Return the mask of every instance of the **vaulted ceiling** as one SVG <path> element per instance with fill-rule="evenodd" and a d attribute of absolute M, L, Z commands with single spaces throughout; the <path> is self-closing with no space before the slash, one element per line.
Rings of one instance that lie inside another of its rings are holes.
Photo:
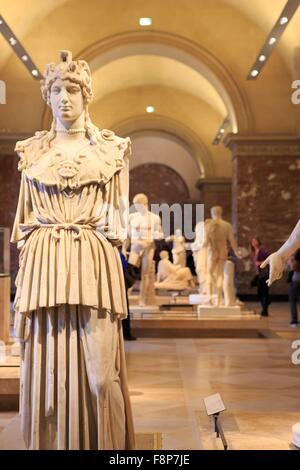
<path fill-rule="evenodd" d="M 300 67 L 297 63 L 300 47 L 300 9 L 296 12 L 260 76 L 254 81 L 247 81 L 246 77 L 262 45 L 285 5 L 284 0 L 150 0 L 58 0 L 0 0 L 0 12 L 42 72 L 45 64 L 56 60 L 60 49 L 70 49 L 74 56 L 88 60 L 92 68 L 95 97 L 90 110 L 94 121 L 101 127 L 115 128 L 120 132 L 133 132 L 146 128 L 165 129 L 185 139 L 201 153 L 196 158 L 207 160 L 207 175 L 231 176 L 230 153 L 222 146 L 213 146 L 211 142 L 227 114 L 231 119 L 231 130 L 235 132 L 261 134 L 295 134 L 299 131 L 300 115 L 299 108 L 291 103 L 291 84 L 294 79 L 300 79 Z M 50 116 L 41 99 L 38 80 L 34 80 L 6 42 L 0 36 L 0 78 L 5 81 L 7 88 L 7 104 L 0 107 L 0 127 L 2 132 L 31 132 L 49 124 Z M 145 16 L 153 18 L 153 26 L 144 28 L 138 25 L 138 19 Z M 155 106 L 155 116 L 148 116 L 145 110 L 147 105 Z"/>

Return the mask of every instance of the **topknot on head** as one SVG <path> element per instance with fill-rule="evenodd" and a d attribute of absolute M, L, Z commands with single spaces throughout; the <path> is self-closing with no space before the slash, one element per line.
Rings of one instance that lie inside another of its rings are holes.
<path fill-rule="evenodd" d="M 59 54 L 60 60 L 57 64 L 53 63 L 47 64 L 46 67 L 43 80 L 41 80 L 41 89 L 43 98 L 50 106 L 50 97 L 51 87 L 57 78 L 67 79 L 80 85 L 82 90 L 83 96 L 86 102 L 89 103 L 93 96 L 91 82 L 91 71 L 86 61 L 82 60 L 73 60 L 72 52 L 67 50 L 62 50 Z"/>

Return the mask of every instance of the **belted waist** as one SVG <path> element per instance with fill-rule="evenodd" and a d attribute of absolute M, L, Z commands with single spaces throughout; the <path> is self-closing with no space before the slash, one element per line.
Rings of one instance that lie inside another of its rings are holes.
<path fill-rule="evenodd" d="M 69 223 L 59 223 L 55 224 L 39 224 L 39 228 L 52 228 L 54 229 L 54 233 L 52 234 L 53 238 L 57 239 L 58 241 L 60 238 L 60 230 L 71 230 L 77 233 L 76 234 L 73 239 L 80 239 L 82 234 L 82 229 L 93 230 L 95 229 L 95 226 L 85 224 Z"/>
<path fill-rule="evenodd" d="M 32 225 L 19 224 L 22 231 L 39 229 L 50 228 L 54 229 L 52 235 L 56 240 L 60 240 L 60 230 L 70 230 L 76 233 L 74 236 L 74 239 L 80 239 L 82 234 L 82 230 L 96 230 L 96 226 L 89 224 L 83 224 L 68 222 L 62 223 L 39 223 Z"/>

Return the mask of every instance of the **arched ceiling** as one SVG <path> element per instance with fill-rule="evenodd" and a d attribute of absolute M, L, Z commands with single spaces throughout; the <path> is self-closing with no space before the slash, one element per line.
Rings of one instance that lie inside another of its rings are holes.
<path fill-rule="evenodd" d="M 97 55 L 91 59 L 96 100 L 90 108 L 98 122 L 103 120 L 112 126 L 129 119 L 137 124 L 142 115 L 146 120 L 145 106 L 151 104 L 156 107 L 160 123 L 174 117 L 189 130 L 197 134 L 211 156 L 215 174 L 228 176 L 230 165 L 227 150 L 220 147 L 211 146 L 211 142 L 226 114 L 244 112 L 242 125 L 240 117 L 238 130 L 244 132 L 267 133 L 295 133 L 299 128 L 300 116 L 299 109 L 291 103 L 291 82 L 293 74 L 295 52 L 299 45 L 300 11 L 296 13 L 257 81 L 247 81 L 246 76 L 267 35 L 283 9 L 286 0 L 179 0 L 152 0 L 148 2 L 141 0 L 91 0 L 85 2 L 78 0 L 0 0 L 0 11 L 41 71 L 46 63 L 57 60 L 57 52 L 62 49 L 70 49 L 76 57 L 83 51 L 87 53 L 100 43 Z M 0 108 L 0 124 L 2 131 L 32 131 L 41 127 L 44 105 L 40 97 L 39 83 L 33 79 L 2 37 L 0 37 L 0 74 L 7 84 L 7 106 Z M 152 41 L 153 54 L 150 49 L 146 51 L 144 41 L 138 42 L 142 28 L 137 24 L 140 16 L 151 16 L 153 20 L 152 32 L 148 39 L 148 46 Z M 135 33 L 135 52 L 118 54 L 116 48 L 123 46 L 117 39 L 130 42 Z M 112 45 L 116 41 L 115 52 L 112 47 L 104 62 L 101 47 L 109 37 Z M 174 38 L 172 55 L 161 51 L 170 47 L 170 38 Z M 161 35 L 162 42 L 160 50 L 155 41 L 156 35 Z M 201 65 L 200 53 L 209 60 Z M 183 54 L 191 54 L 189 61 L 184 60 Z M 181 49 L 176 50 L 176 39 L 181 45 Z"/>
<path fill-rule="evenodd" d="M 178 15 L 182 15 L 182 19 L 190 12 L 191 30 L 196 22 L 202 21 L 206 30 L 208 24 L 222 16 L 224 12 L 223 6 L 228 8 L 233 19 L 239 13 L 245 18 L 249 25 L 254 24 L 265 34 L 269 32 L 286 4 L 286 0 L 239 0 L 199 0 L 195 1 L 191 0 L 185 3 L 183 9 L 181 4 L 172 2 L 172 13 L 165 25 L 166 29 L 171 22 L 176 22 L 176 14 L 178 9 Z M 50 19 L 53 13 L 65 20 L 71 20 L 79 3 L 73 0 L 43 0 L 41 5 L 41 0 L 0 0 L 0 11 L 19 39 L 22 41 L 34 34 L 38 25 Z M 139 0 L 127 0 L 124 10 L 124 0 L 109 0 L 110 8 L 107 8 L 106 1 L 101 0 L 102 10 L 98 1 L 98 21 L 98 27 L 103 29 L 108 27 L 101 20 L 103 12 L 107 13 L 112 12 L 110 22 L 118 24 L 121 15 L 131 19 L 127 23 L 127 30 L 137 26 L 137 20 L 139 16 L 152 15 L 154 19 L 154 26 L 164 20 L 166 11 L 161 2 L 153 0 L 150 5 Z M 280 41 L 279 47 L 290 66 L 293 67 L 293 48 L 298 46 L 300 15 L 298 11 Z M 0 39 L 1 54 L 0 59 L 0 70 L 13 52 L 1 37 Z M 80 0 L 81 9 L 92 12 L 94 6 L 92 0 L 84 5 Z M 167 5 L 167 14 L 170 11 Z M 235 44 L 237 49 L 239 45 Z"/>
<path fill-rule="evenodd" d="M 94 95 L 96 100 L 100 99 L 109 94 L 125 88 L 140 86 L 155 85 L 174 88 L 187 92 L 204 101 L 218 112 L 222 117 L 226 117 L 226 109 L 224 103 L 219 95 L 209 81 L 193 69 L 180 62 L 165 57 L 155 56 L 144 56 L 140 55 L 121 58 L 103 66 L 93 74 L 93 79 Z M 149 105 L 155 105 L 155 95 Z M 120 73 L 123 69 L 126 73 Z"/>

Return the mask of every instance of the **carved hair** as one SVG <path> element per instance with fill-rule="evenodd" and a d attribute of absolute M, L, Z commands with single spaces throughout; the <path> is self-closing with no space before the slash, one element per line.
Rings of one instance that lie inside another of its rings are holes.
<path fill-rule="evenodd" d="M 81 87 L 85 105 L 85 122 L 84 126 L 87 132 L 87 134 L 92 144 L 97 144 L 97 133 L 98 129 L 92 123 L 89 116 L 88 105 L 93 97 L 91 76 L 91 72 L 89 66 L 85 60 L 73 60 L 71 51 L 64 50 L 59 52 L 61 61 L 57 64 L 53 63 L 47 64 L 46 67 L 43 80 L 41 80 L 41 85 L 42 97 L 50 107 L 50 101 L 51 87 L 57 78 L 63 79 L 67 79 L 77 84 Z M 55 138 L 56 133 L 55 129 L 56 125 L 55 119 L 53 119 L 49 133 L 43 140 L 43 144 L 49 146 L 51 141 Z"/>
<path fill-rule="evenodd" d="M 147 205 L 148 203 L 148 197 L 143 193 L 139 193 L 135 195 L 133 199 L 133 204 L 140 205 Z"/>
<path fill-rule="evenodd" d="M 93 96 L 91 81 L 91 71 L 86 61 L 82 60 L 78 60 L 76 61 L 72 60 L 72 53 L 65 50 L 60 52 L 60 57 L 61 61 L 57 64 L 53 63 L 47 64 L 46 67 L 43 80 L 41 80 L 41 89 L 43 98 L 50 106 L 50 99 L 51 87 L 57 78 L 67 79 L 81 86 L 83 96 L 86 103 L 90 102 Z"/>

